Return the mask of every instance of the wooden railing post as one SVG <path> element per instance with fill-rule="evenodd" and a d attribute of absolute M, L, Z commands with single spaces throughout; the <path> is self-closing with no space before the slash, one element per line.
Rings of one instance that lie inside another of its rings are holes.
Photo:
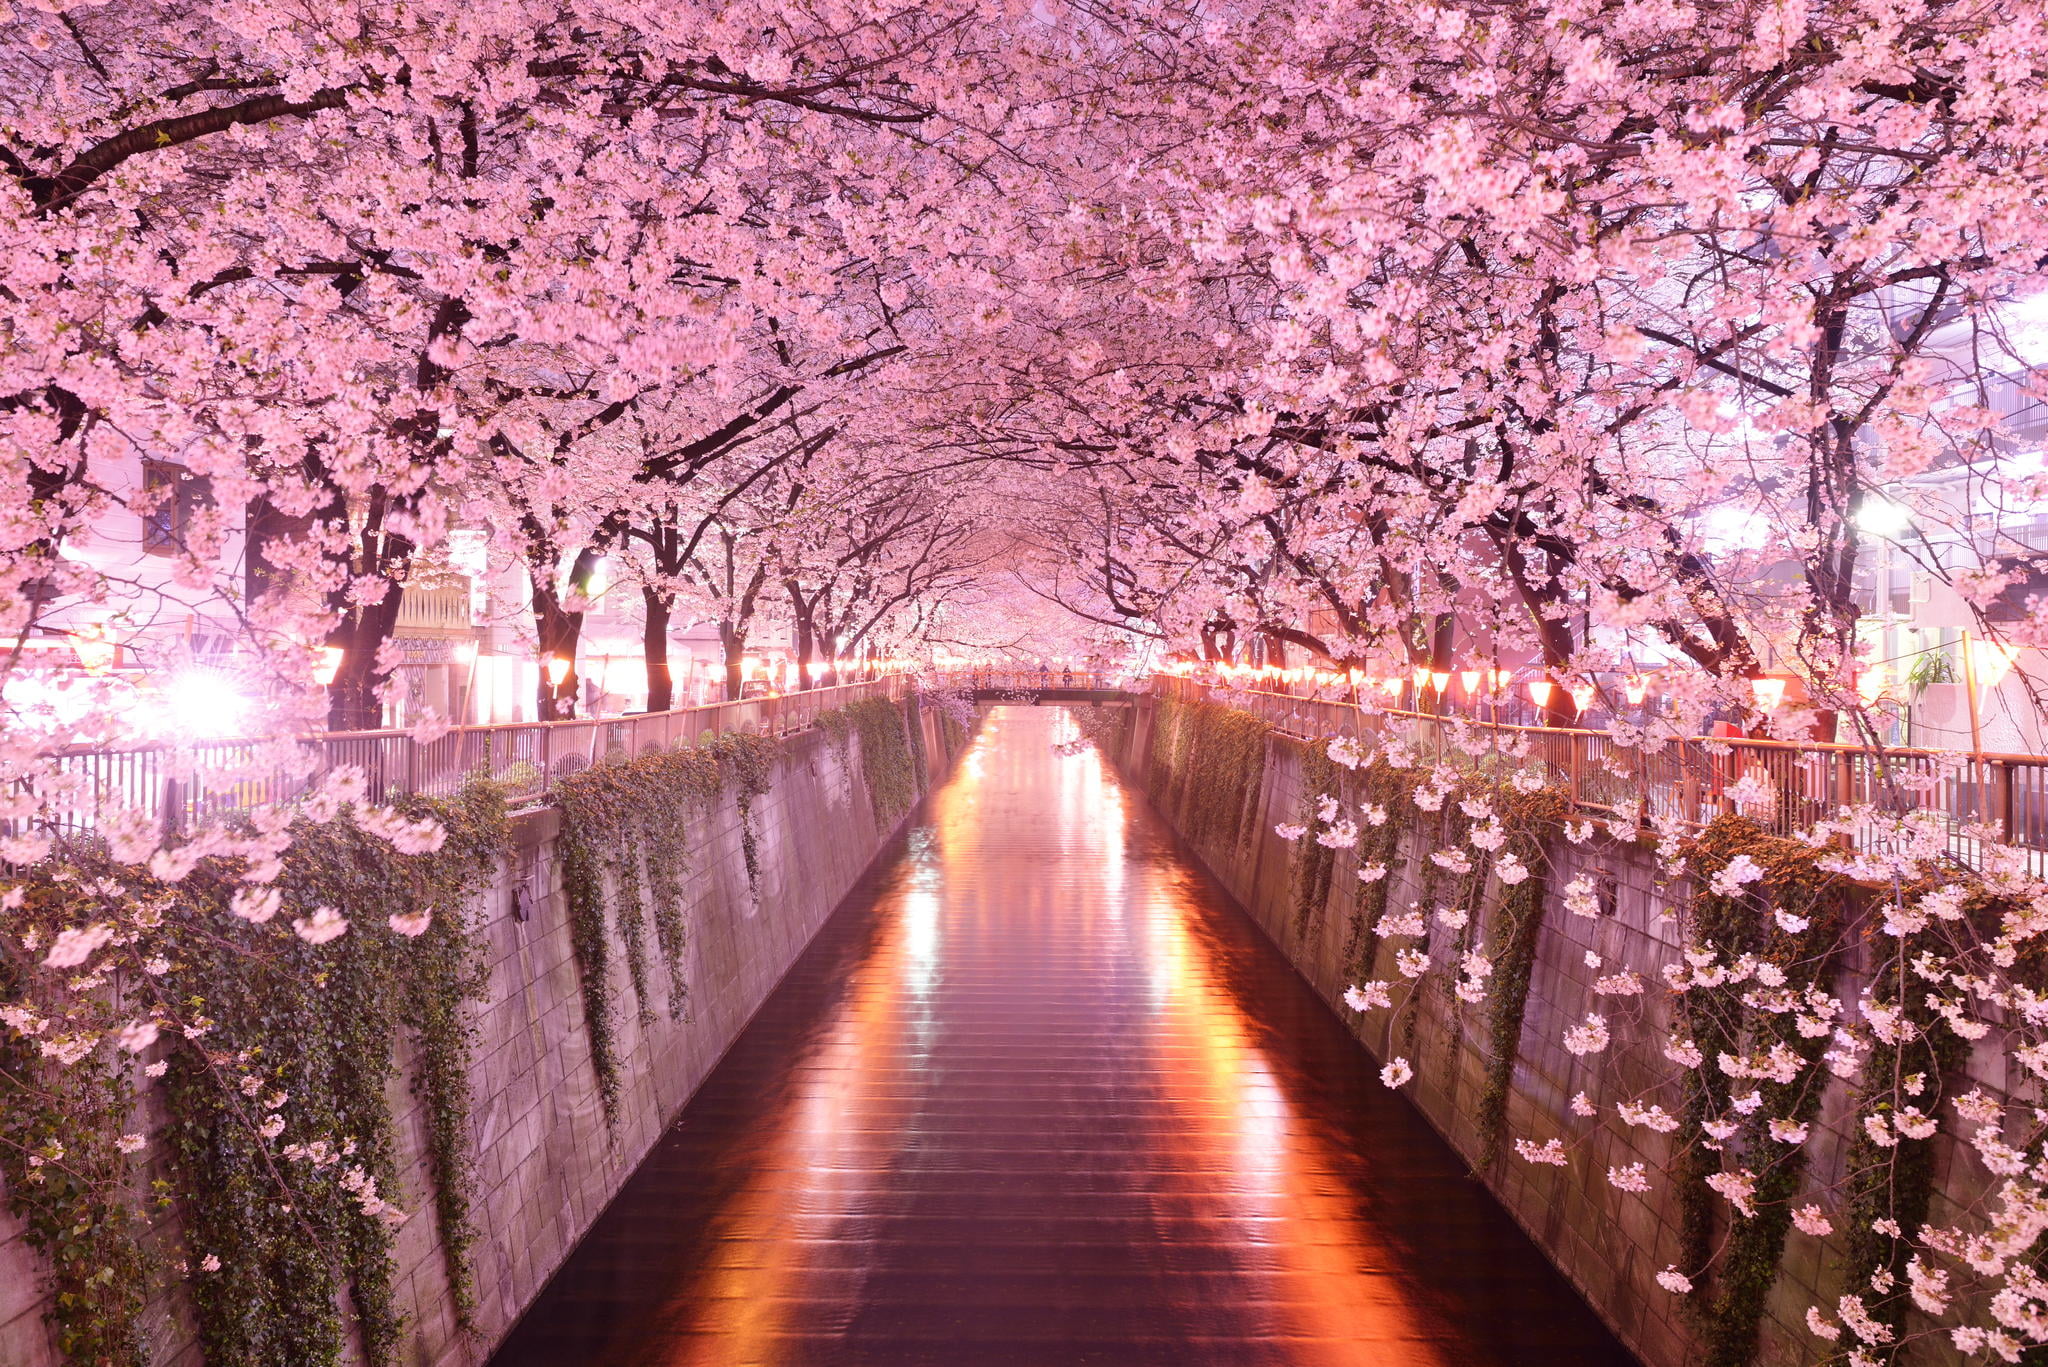
<path fill-rule="evenodd" d="M 2010 761 L 1998 760 L 1998 806 L 2000 827 L 2005 842 L 2012 843 L 2016 840 L 2014 802 L 2014 766 Z"/>

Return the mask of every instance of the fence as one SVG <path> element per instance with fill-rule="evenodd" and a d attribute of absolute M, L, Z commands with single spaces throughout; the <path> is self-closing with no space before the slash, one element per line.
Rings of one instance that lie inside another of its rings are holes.
<path fill-rule="evenodd" d="M 1456 741 L 1462 732 L 1542 763 L 1548 776 L 1586 811 L 1609 815 L 1633 800 L 1644 817 L 1699 825 L 1737 806 L 1733 792 L 1746 778 L 1759 781 L 1771 798 L 1742 810 L 1777 834 L 1791 835 L 1852 806 L 1895 812 L 1927 807 L 1945 814 L 1957 849 L 1970 847 L 1978 824 L 2037 854 L 2034 864 L 2048 870 L 2048 757 L 1822 745 L 1747 739 L 1687 739 L 1650 750 L 1622 745 L 1608 732 L 1518 725 L 1363 707 L 1343 701 L 1253 690 L 1218 690 L 1216 695 L 1294 736 L 1406 739 L 1426 762 L 1470 763 Z M 628 757 L 692 742 L 705 732 L 747 731 L 785 734 L 813 727 L 822 713 L 867 697 L 903 698 L 911 681 L 897 677 L 628 717 L 461 727 L 422 745 L 405 730 L 379 730 L 280 740 L 220 741 L 64 752 L 57 759 L 67 786 L 54 824 L 75 829 L 94 826 L 111 807 L 147 812 L 174 829 L 189 828 L 212 814 L 290 799 L 338 766 L 353 765 L 365 773 L 370 791 L 450 795 L 471 775 L 485 773 L 507 784 L 514 798 L 537 798 L 552 778 L 620 754 Z M 1186 701 L 1210 698 L 1211 688 L 1181 676 L 1159 675 L 1147 682 L 1098 670 L 948 670 L 929 677 L 934 686 L 990 693 L 1151 691 Z M 1878 834 L 1870 828 L 1851 835 L 1861 844 L 1874 844 Z"/>
<path fill-rule="evenodd" d="M 869 697 L 902 698 L 908 683 L 897 677 L 634 716 L 458 727 L 430 743 L 416 742 L 408 731 L 388 729 L 274 740 L 203 741 L 188 745 L 154 745 L 115 750 L 76 749 L 57 756 L 64 807 L 52 816 L 59 828 L 95 827 L 104 813 L 117 808 L 149 813 L 171 829 L 190 828 L 213 814 L 291 799 L 337 767 L 352 765 L 363 771 L 372 794 L 392 791 L 447 796 L 480 772 L 507 784 L 514 799 L 539 797 L 551 779 L 615 756 L 629 757 L 694 742 L 703 734 L 743 731 L 782 735 L 810 728 L 823 713 Z"/>
<path fill-rule="evenodd" d="M 1548 776 L 1582 808 L 1605 815 L 1634 800 L 1646 819 L 1674 819 L 1694 827 L 1738 806 L 1731 792 L 1747 778 L 1769 793 L 1768 801 L 1742 806 L 1743 813 L 1778 835 L 1792 835 L 1847 808 L 1865 806 L 1887 814 L 1929 808 L 1945 814 L 1955 849 L 1974 847 L 1973 824 L 1993 828 L 2004 841 L 2037 852 L 2036 867 L 2048 865 L 2048 756 L 1970 754 L 1747 739 L 1685 739 L 1651 750 L 1621 744 L 1608 732 L 1505 724 L 1395 710 L 1375 710 L 1340 701 L 1269 692 L 1229 690 L 1220 699 L 1256 714 L 1277 729 L 1300 738 L 1400 738 L 1415 746 L 1423 762 L 1471 762 L 1455 740 L 1468 735 L 1542 763 Z M 1154 690 L 1187 702 L 1210 697 L 1212 690 L 1189 678 L 1157 676 Z M 1874 824 L 1849 833 L 1853 842 L 1868 847 L 1879 840 Z"/>
<path fill-rule="evenodd" d="M 1026 696 L 1049 691 L 1130 691 L 1135 684 L 1141 689 L 1145 684 L 1129 675 L 1097 670 L 1043 667 L 1030 669 L 1006 669 L 978 668 L 943 670 L 929 676 L 935 686 L 979 692 L 1010 693 Z"/>

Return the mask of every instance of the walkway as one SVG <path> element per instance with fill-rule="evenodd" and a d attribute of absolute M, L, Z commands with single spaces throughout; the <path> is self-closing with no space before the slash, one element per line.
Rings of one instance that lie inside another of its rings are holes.
<path fill-rule="evenodd" d="M 1366 1057 L 1253 924 L 1179 854 L 1162 825 L 1094 753 L 1056 754 L 1072 727 L 1058 709 L 999 708 L 895 858 L 847 900 L 495 1358 L 494 1367 L 858 1364 L 1030 1367 L 1249 1364 L 1622 1367 L 1633 1362 L 1405 1103 L 1381 1087 Z"/>

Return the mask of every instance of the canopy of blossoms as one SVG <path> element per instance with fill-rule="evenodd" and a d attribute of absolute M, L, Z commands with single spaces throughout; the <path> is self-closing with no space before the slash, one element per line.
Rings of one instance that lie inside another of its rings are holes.
<path fill-rule="evenodd" d="M 1124 658 L 1432 676 L 1475 663 L 1536 671 L 1554 724 L 1654 664 L 1669 708 L 1616 739 L 1651 752 L 1724 716 L 1752 734 L 1883 748 L 1858 592 L 1880 553 L 1951 589 L 2007 665 L 2048 640 L 2026 529 L 2048 495 L 2037 406 L 2048 399 L 2048 13 L 2030 0 L 1371 0 L 1351 5 L 642 0 L 283 4 L 268 0 L 0 0 L 0 864 L 29 870 L 88 840 L 139 882 L 225 869 L 233 918 L 271 925 L 293 830 L 341 812 L 400 854 L 433 851 L 443 832 L 314 764 L 304 736 L 374 726 L 395 679 L 397 611 L 466 535 L 524 580 L 545 718 L 567 714 L 596 564 L 622 564 L 648 628 L 649 707 L 668 705 L 667 624 L 715 623 L 736 664 L 751 633 L 787 626 L 806 653 Z M 2032 977 L 2048 894 L 1995 831 L 1958 850 L 1919 819 L 1911 782 L 1886 788 L 1887 839 L 1829 856 L 1829 875 L 1877 889 L 1903 1005 L 1789 993 L 1783 967 L 1697 939 L 1661 988 L 1752 981 L 1821 1042 L 1887 1136 L 1957 1126 L 2002 1185 L 1952 1225 L 1899 1232 L 1921 1331 L 2003 1359 L 2048 1338 L 2039 1076 L 2048 1075 L 2048 1008 Z M 49 643 L 177 657 L 180 621 L 225 623 L 251 700 L 251 768 L 307 777 L 301 801 L 193 831 L 103 804 L 85 830 L 71 749 L 179 748 L 115 678 L 47 668 Z M 54 1068 L 196 1028 L 169 1003 L 131 1013 L 158 954 L 144 902 L 113 874 L 39 920 L 0 894 L 4 1025 Z M 1931 1031 L 2010 1052 L 2015 1090 L 2000 1100 L 1867 1085 L 1860 1060 Z M 1855 1304 L 1817 1308 L 1814 1333 L 1874 1361 L 1905 1331 Z M 1337 807 L 1294 831 L 1353 843 L 1374 813 Z M 326 907 L 289 920 L 307 944 L 358 932 Z M 1754 893 L 1742 855 L 1707 874 L 1727 901 Z M 1715 1188 L 1746 1218 L 1759 1173 L 1731 1168 Z M 1483 955 L 1456 968 L 1467 1003 L 1490 992 Z M 1672 878 L 1696 875 L 1672 830 L 1655 833 Z M 1611 1038 L 1596 1015 L 1565 1042 L 1590 1057 Z M 132 528 L 171 528 L 145 575 Z M 1796 688 L 1794 707 L 1758 705 L 1769 678 Z M 1846 829 L 1822 821 L 1799 838 L 1832 851 Z M 1370 981 L 1357 1004 L 1384 1008 L 1397 984 Z M 1767 1050 L 1729 1076 L 1776 1076 Z"/>

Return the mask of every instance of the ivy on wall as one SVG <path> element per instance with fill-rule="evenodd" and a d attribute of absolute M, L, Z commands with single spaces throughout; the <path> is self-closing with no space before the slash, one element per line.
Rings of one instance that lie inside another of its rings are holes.
<path fill-rule="evenodd" d="M 1880 1147 L 1861 1126 L 1852 1131 L 1844 1162 L 1846 1193 L 1841 1230 L 1843 1283 L 1863 1297 L 1867 1314 L 1902 1340 L 1911 1303 L 1906 1266 L 1912 1254 L 1909 1243 L 1882 1230 L 1884 1220 L 1903 1231 L 1918 1230 L 1927 1219 L 1934 1192 L 1936 1168 L 1935 1138 L 1914 1138 L 1893 1130 L 1890 1145 Z M 1941 1018 L 1924 993 L 1900 994 L 1901 973 L 1882 970 L 1872 974 L 1870 996 L 1875 1003 L 1895 1011 L 1910 1028 L 1901 1038 L 1873 1038 L 1862 1067 L 1857 1112 L 1890 1117 L 1895 1083 L 1916 1074 L 1920 1080 L 1916 1102 L 1925 1113 L 1938 1114 L 1947 1079 L 1962 1069 L 1970 1046 L 1950 1029 L 1938 1028 Z M 1896 938 L 1891 953 L 1899 964 L 1941 948 L 1942 934 L 1930 927 Z M 1986 940 L 1995 934 L 2001 903 L 1978 890 L 1966 900 L 1964 913 Z M 2037 949 L 2031 977 L 2036 991 L 2048 986 L 2048 962 Z M 1903 1349 L 1882 1345 L 1867 1354 L 1884 1362 L 1898 1361 Z M 1901 890 L 1908 903 L 1936 890 L 1931 882 Z M 2048 1356 L 2031 1349 L 2021 1360 L 2035 1363 Z"/>
<path fill-rule="evenodd" d="M 1623 1118 L 1674 1134 L 1665 1190 L 1679 1215 L 1681 1256 L 1657 1281 L 1684 1301 L 1704 1367 L 1746 1367 L 1757 1359 L 1798 1203 L 1830 1201 L 1846 1296 L 1839 1325 L 1829 1325 L 1827 1305 L 1797 1328 L 1835 1345 L 1817 1350 L 1831 1363 L 1918 1361 L 1938 1317 L 1907 1269 L 1934 1212 L 1944 1136 L 1931 1121 L 1970 1062 L 1970 1034 L 1953 1014 L 1955 1005 L 1918 986 L 1964 942 L 1978 944 L 2028 992 L 2048 993 L 2048 950 L 2026 936 L 2015 967 L 2002 944 L 2032 905 L 1961 864 L 1924 861 L 1910 884 L 1885 890 L 1882 905 L 1911 907 L 1946 897 L 1939 919 L 1969 923 L 1903 931 L 1863 926 L 1857 867 L 1814 834 L 1787 840 L 1740 816 L 1725 814 L 1688 839 L 1666 828 L 1656 858 L 1693 889 L 1683 916 L 1692 981 L 1673 984 L 1674 1034 L 1664 1053 L 1680 1063 L 1678 1115 L 1667 1124 Z M 1520 754 L 1492 751 L 1454 733 L 1435 769 L 1389 768 L 1387 750 L 1347 775 L 1332 766 L 1325 746 L 1306 746 L 1300 803 L 1286 824 L 1300 827 L 1283 906 L 1299 934 L 1314 922 L 1355 815 L 1357 863 L 1387 870 L 1360 890 L 1343 959 L 1373 1010 L 1391 1005 L 1377 969 L 1379 934 L 1406 841 L 1446 857 L 1420 862 L 1401 891 L 1428 919 L 1403 914 L 1399 929 L 1438 965 L 1467 951 L 1486 904 L 1485 962 L 1465 971 L 1486 977 L 1486 1084 L 1474 1115 L 1485 1166 L 1500 1149 L 1547 898 L 1548 856 L 1575 810 Z M 1865 1121 L 1840 1135 L 1842 1168 L 1809 1193 L 1807 1131 L 1817 1123 L 1830 1077 L 1840 970 L 1870 954 L 1865 1011 L 1898 1022 L 1866 1043 L 1847 1111 Z M 1197 724 L 1187 704 L 1152 707 L 1147 790 L 1189 836 L 1225 762 L 1214 723 Z M 1449 987 L 1412 959 L 1398 968 L 1419 980 L 1386 1024 L 1391 1045 L 1405 1016 L 1412 1046 L 1421 993 Z M 1448 858 L 1490 814 L 1507 837 L 1489 853 Z M 1972 1120 L 2033 1103 L 2007 1085 L 2005 1101 L 1972 1095 L 1959 1110 Z M 1515 1146 L 1530 1163 L 1564 1163 L 1558 1140 Z M 1528 873 L 1483 898 L 1511 855 Z M 2028 1268 L 2048 1275 L 2048 1235 L 2023 1257 Z M 1641 1190 L 1624 1166 L 1608 1172 L 1620 1191 Z M 1910 1105 L 1916 1122 L 1884 1125 L 1891 1107 Z M 1376 828 L 1367 816 L 1376 806 L 1401 816 Z M 1440 925 L 1456 931 L 1452 944 L 1429 947 Z M 2016 1360 L 2048 1362 L 2048 1349 L 2028 1348 Z M 1318 799 L 1327 793 L 1341 809 L 1326 821 Z M 1444 1025 L 1458 1033 L 1464 1020 L 1454 1005 Z M 1414 1074 L 1401 1058 L 1393 1086 Z M 1592 897 L 1591 875 L 1571 896 Z"/>
<path fill-rule="evenodd" d="M 272 884 L 287 911 L 257 922 L 229 914 L 247 864 L 241 855 L 207 857 L 176 883 L 157 880 L 87 844 L 31 869 L 23 885 L 22 931 L 0 943 L 0 970 L 15 1001 L 33 988 L 22 968 L 43 934 L 101 913 L 102 898 L 115 897 L 149 934 L 151 960 L 115 987 L 120 1011 L 169 1024 L 152 1047 L 170 1103 L 152 1182 L 136 1169 L 147 1137 L 131 1134 L 136 1061 L 101 1039 L 63 1068 L 13 1042 L 0 1050 L 0 1158 L 9 1202 L 51 1267 L 53 1332 L 69 1363 L 129 1365 L 148 1361 L 139 1315 L 164 1266 L 151 1225 L 175 1217 L 201 1353 L 210 1367 L 338 1364 L 352 1338 L 376 1367 L 397 1362 L 404 1335 L 393 1286 L 392 1231 L 399 1218 L 395 1129 L 388 1098 L 402 1036 L 418 1042 L 413 1084 L 425 1108 L 443 1254 L 458 1307 L 471 1306 L 469 1029 L 462 1006 L 483 983 L 470 906 L 494 875 L 508 831 L 500 791 L 480 782 L 452 801 L 400 800 L 400 815 L 438 819 L 447 837 L 435 853 L 403 855 L 358 827 L 349 808 L 325 823 L 297 822 Z M 289 912 L 338 907 L 351 923 L 348 933 L 315 941 L 294 932 Z M 384 921 L 420 915 L 403 935 Z"/>
<path fill-rule="evenodd" d="M 1736 983 L 1693 987 L 1676 1000 L 1690 1038 L 1707 1059 L 1765 1051 L 1780 1043 L 1799 1057 L 1799 1066 L 1791 1081 L 1758 1080 L 1762 1102 L 1726 1141 L 1711 1142 L 1704 1124 L 1728 1112 L 1732 1083 L 1718 1066 L 1687 1070 L 1674 1175 L 1681 1213 L 1681 1248 L 1700 1294 L 1692 1303 L 1706 1367 L 1744 1367 L 1755 1357 L 1759 1328 L 1791 1224 L 1792 1203 L 1807 1165 L 1806 1147 L 1773 1141 L 1765 1125 L 1772 1117 L 1804 1125 L 1817 1114 L 1825 1085 L 1820 1060 L 1829 1036 L 1807 1037 L 1795 1028 L 1796 1013 L 1759 1011 L 1744 1000 L 1754 993 Z M 1821 852 L 1812 846 L 1772 836 L 1742 816 L 1722 815 L 1689 842 L 1685 854 L 1697 882 L 1686 925 L 1693 944 L 1712 944 L 1725 954 L 1752 954 L 1784 971 L 1784 988 L 1796 995 L 1827 981 L 1835 967 L 1828 948 L 1837 942 L 1845 908 L 1838 882 L 1819 867 Z M 1714 1254 L 1717 1208 L 1707 1179 L 1732 1164 L 1755 1173 L 1754 1216 L 1732 1218 L 1717 1259 Z M 1741 854 L 1764 870 L 1741 897 L 1716 894 L 1710 882 Z"/>
<path fill-rule="evenodd" d="M 558 846 L 566 905 L 601 1102 L 609 1122 L 616 1122 L 621 1085 L 615 1006 L 611 984 L 609 922 L 618 923 L 643 1024 L 652 1020 L 644 928 L 649 900 L 667 980 L 667 1007 L 672 1019 L 686 1014 L 684 882 L 689 866 L 687 819 L 718 796 L 724 781 L 717 753 L 710 748 L 680 747 L 595 766 L 557 778 L 551 793 L 563 816 Z"/>
<path fill-rule="evenodd" d="M 156 1202 L 143 1205 L 131 1191 L 136 1179 L 117 1144 L 134 1106 L 131 1069 L 102 1048 L 65 1070 L 47 1067 L 24 1035 L 0 1032 L 0 1175 L 5 1177 L 10 1210 L 24 1221 L 27 1237 L 47 1262 L 52 1294 L 49 1316 L 57 1347 L 69 1364 L 144 1367 L 150 1358 L 140 1325 L 152 1268 L 139 1243 Z M 19 959 L 0 953 L 0 996 L 17 1000 L 25 983 Z"/>
<path fill-rule="evenodd" d="M 1317 838 L 1328 825 L 1320 819 L 1319 808 L 1323 795 L 1335 796 L 1341 803 L 1349 797 L 1343 768 L 1330 759 L 1322 745 L 1304 746 L 1302 756 L 1301 796 L 1297 820 L 1311 835 L 1297 842 L 1291 886 L 1294 934 L 1302 937 L 1318 922 L 1328 905 L 1336 864 L 1337 849 Z"/>
<path fill-rule="evenodd" d="M 1486 942 L 1493 964 L 1488 1021 L 1489 1041 L 1486 1082 L 1476 1109 L 1482 1167 L 1494 1162 L 1505 1134 L 1506 1114 L 1548 894 L 1547 840 L 1557 834 L 1569 813 L 1565 800 L 1553 790 L 1541 789 L 1527 794 L 1503 784 L 1493 797 L 1508 838 L 1503 848 L 1529 870 L 1529 876 L 1512 886 L 1504 886 L 1491 916 Z"/>
<path fill-rule="evenodd" d="M 1359 848 L 1359 866 L 1376 866 L 1385 872 L 1373 882 L 1360 882 L 1352 910 L 1352 923 L 1345 956 L 1346 968 L 1355 978 L 1371 978 L 1379 955 L 1381 940 L 1378 925 L 1396 881 L 1394 871 L 1399 854 L 1403 824 L 1391 818 L 1379 824 L 1363 826 Z M 1400 810 L 1400 805 L 1412 792 L 1411 775 L 1388 764 L 1383 757 L 1376 757 L 1358 773 L 1363 803 L 1392 813 Z"/>
<path fill-rule="evenodd" d="M 887 698 L 870 698 L 851 703 L 844 710 L 855 734 L 860 738 L 861 763 L 871 807 L 878 826 L 886 828 L 914 804 L 920 792 L 920 778 L 923 767 L 914 755 L 910 735 L 914 727 L 899 704 Z"/>
<path fill-rule="evenodd" d="M 914 695 L 908 698 L 898 707 L 908 744 L 908 756 L 917 795 L 922 796 L 929 790 L 930 761 L 920 715 L 920 704 Z"/>
<path fill-rule="evenodd" d="M 643 1026 L 652 1022 L 652 987 L 644 953 L 644 923 L 650 903 L 667 982 L 667 1009 L 672 1020 L 687 1016 L 685 893 L 691 858 L 685 835 L 692 816 L 729 794 L 740 821 L 742 857 L 750 896 L 758 901 L 762 871 L 755 803 L 770 790 L 781 745 L 775 738 L 748 732 L 706 733 L 699 744 L 612 760 L 556 779 L 552 798 L 563 815 L 559 849 L 568 915 L 600 1099 L 608 1125 L 616 1126 L 623 1089 L 623 1062 L 611 976 L 612 926 L 618 929 Z M 878 823 L 888 826 L 917 800 L 919 775 L 904 709 L 892 700 L 875 697 L 821 715 L 818 723 L 845 763 L 852 738 L 858 735 L 868 795 Z"/>
<path fill-rule="evenodd" d="M 1163 700 L 1152 709 L 1148 790 L 1190 843 L 1228 853 L 1239 851 L 1255 829 L 1271 726 L 1247 712 L 1205 702 L 1181 703 Z"/>
<path fill-rule="evenodd" d="M 253 921 L 231 912 L 253 855 L 208 854 L 176 881 L 162 881 L 88 841 L 29 870 L 0 943 L 0 999 L 18 1014 L 0 1040 L 0 1167 L 8 1204 L 49 1266 L 52 1337 L 68 1364 L 145 1367 L 152 1355 L 141 1324 L 154 1289 L 175 1272 L 188 1295 L 200 1352 L 208 1367 L 332 1367 L 356 1351 L 372 1367 L 397 1363 L 406 1339 L 394 1283 L 393 1230 L 404 1219 L 390 1091 L 404 1040 L 412 1042 L 410 1084 L 422 1108 L 440 1249 L 458 1322 L 471 1326 L 474 1167 L 469 1079 L 474 1030 L 467 1007 L 487 982 L 472 906 L 501 868 L 511 834 L 501 787 L 479 779 L 452 800 L 394 797 L 386 821 L 433 819 L 446 834 L 433 853 L 403 854 L 359 824 L 347 804 L 327 821 L 296 820 L 271 882 L 281 908 Z M 644 928 L 651 910 L 673 1017 L 686 1012 L 684 897 L 690 864 L 682 831 L 692 810 L 730 793 L 740 814 L 750 886 L 759 889 L 753 802 L 767 792 L 778 747 L 773 738 L 731 733 L 682 749 L 611 761 L 556 781 L 570 922 L 607 1117 L 616 1117 L 619 1061 L 609 989 L 610 922 L 617 919 L 643 1017 L 655 996 Z M 147 929 L 153 957 L 134 974 L 110 965 L 66 984 L 27 971 L 55 932 L 104 918 L 112 906 Z M 920 786 L 911 728 L 894 702 L 852 708 L 842 727 L 861 733 L 872 802 L 891 817 L 911 805 Z M 35 1040 L 37 992 L 103 993 L 114 1021 L 153 1017 L 163 1028 L 139 1059 L 104 1036 Z M 167 1118 L 154 1146 L 134 1133 L 142 1066 L 161 1081 Z M 346 932 L 306 934 L 306 918 L 346 918 Z"/>
<path fill-rule="evenodd" d="M 751 898 L 759 901 L 761 873 L 758 828 L 754 811 L 755 800 L 767 794 L 772 784 L 774 763 L 781 749 L 775 737 L 746 732 L 707 734 L 700 744 L 715 760 L 725 788 L 732 795 L 740 819 L 743 862 Z"/>

